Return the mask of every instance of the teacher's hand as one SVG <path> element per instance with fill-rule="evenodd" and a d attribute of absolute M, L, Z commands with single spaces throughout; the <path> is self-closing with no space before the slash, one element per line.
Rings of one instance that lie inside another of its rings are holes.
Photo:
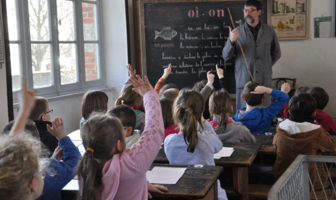
<path fill-rule="evenodd" d="M 232 30 L 230 26 L 229 27 L 229 32 L 230 30 L 229 38 L 232 45 L 235 44 L 233 43 L 239 39 L 239 31 L 236 29 Z"/>

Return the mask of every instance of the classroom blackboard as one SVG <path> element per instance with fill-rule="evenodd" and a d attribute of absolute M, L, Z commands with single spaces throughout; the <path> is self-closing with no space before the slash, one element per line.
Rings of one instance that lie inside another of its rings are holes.
<path fill-rule="evenodd" d="M 172 65 L 172 71 L 166 83 L 176 83 L 180 88 L 187 87 L 191 87 L 197 82 L 206 79 L 206 75 L 207 71 L 211 71 L 216 75 L 216 63 L 225 70 L 225 79 L 227 90 L 231 93 L 235 93 L 234 63 L 234 59 L 224 61 L 222 57 L 222 50 L 226 42 L 229 32 L 228 26 L 232 26 L 228 10 L 229 7 L 236 27 L 240 23 L 244 23 L 244 17 L 243 10 L 245 1 L 206 1 L 208 2 L 166 0 L 168 1 L 139 0 L 139 9 L 134 16 L 138 18 L 138 42 L 139 47 L 138 56 L 143 74 L 147 74 L 151 84 L 155 85 L 158 79 L 162 76 L 164 68 L 168 67 L 170 62 Z M 262 13 L 260 19 L 263 23 L 267 23 L 267 1 L 262 1 L 263 7 Z M 215 80 L 215 87 L 219 89 L 219 83 Z"/>

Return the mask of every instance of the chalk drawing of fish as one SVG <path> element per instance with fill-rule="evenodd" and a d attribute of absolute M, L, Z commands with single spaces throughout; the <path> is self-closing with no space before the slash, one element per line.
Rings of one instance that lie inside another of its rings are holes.
<path fill-rule="evenodd" d="M 165 40 L 170 40 L 176 36 L 177 34 L 178 33 L 174 30 L 170 28 L 172 27 L 163 27 L 161 31 L 160 32 L 155 30 L 155 39 L 157 39 L 159 37 L 163 38 Z"/>

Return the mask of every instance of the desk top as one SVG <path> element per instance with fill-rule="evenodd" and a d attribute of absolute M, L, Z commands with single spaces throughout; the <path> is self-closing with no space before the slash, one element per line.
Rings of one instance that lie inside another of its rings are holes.
<path fill-rule="evenodd" d="M 241 144 L 243 143 L 223 143 L 224 148 L 225 147 L 233 147 L 234 151 L 230 157 L 223 157 L 219 159 L 215 159 L 215 163 L 216 165 L 225 166 L 230 166 L 234 167 L 243 166 L 251 166 L 251 165 L 257 154 L 261 145 L 262 144 L 256 143 L 244 143 L 244 145 Z M 164 151 L 163 145 L 154 161 L 156 163 L 169 163 L 169 162 Z"/>
<path fill-rule="evenodd" d="M 217 179 L 220 174 L 223 170 L 223 168 L 218 166 L 206 166 L 200 167 L 188 166 L 188 167 L 183 175 L 180 179 L 176 184 L 168 185 L 164 185 L 169 189 L 165 194 L 161 194 L 151 193 L 154 198 L 170 198 L 168 199 L 177 198 L 184 198 L 188 197 L 188 198 L 192 199 L 196 198 L 197 199 L 205 197 L 208 192 L 211 188 L 214 183 L 217 183 Z M 155 166 L 174 167 L 181 167 L 180 165 L 172 165 L 152 164 L 151 168 Z M 184 164 L 182 167 L 187 167 Z"/>
<path fill-rule="evenodd" d="M 186 171 L 176 184 L 164 184 L 169 190 L 164 194 L 158 194 L 152 193 L 153 197 L 160 198 L 160 197 L 169 198 L 182 198 L 180 197 L 187 198 L 185 197 L 192 198 L 203 198 L 207 193 L 216 181 L 218 177 L 223 170 L 223 168 L 218 166 L 207 166 L 199 167 L 189 166 L 173 165 L 153 164 L 150 169 L 151 169 L 155 166 L 174 167 L 187 167 Z M 78 184 L 78 180 L 73 179 L 70 183 L 63 188 L 63 190 L 75 191 L 79 190 Z"/>

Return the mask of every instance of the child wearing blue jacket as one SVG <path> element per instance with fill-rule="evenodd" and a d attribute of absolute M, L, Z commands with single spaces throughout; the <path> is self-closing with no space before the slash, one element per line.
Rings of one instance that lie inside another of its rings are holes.
<path fill-rule="evenodd" d="M 271 124 L 271 120 L 278 115 L 284 106 L 289 100 L 288 94 L 279 90 L 276 90 L 262 86 L 259 82 L 253 81 L 249 81 L 244 87 L 242 98 L 246 103 L 246 108 L 238 110 L 236 114 L 232 117 L 234 121 L 240 122 L 244 125 L 250 130 L 252 134 L 263 133 L 268 132 Z M 265 108 L 260 107 L 265 100 L 264 94 L 269 94 L 273 97 L 274 101 L 269 107 Z M 285 87 L 284 83 L 281 87 Z"/>
<path fill-rule="evenodd" d="M 44 186 L 42 194 L 37 200 L 61 200 L 61 196 L 60 193 L 63 187 L 69 183 L 73 179 L 76 174 L 75 169 L 78 162 L 81 157 L 81 155 L 77 147 L 73 143 L 64 131 L 63 120 L 60 118 L 56 118 L 52 123 L 52 128 L 49 124 L 47 127 L 50 133 L 58 139 L 58 146 L 55 150 L 54 154 L 52 158 L 48 158 L 49 164 L 47 171 L 46 177 L 44 179 Z M 62 158 L 63 157 L 63 161 L 60 161 Z"/>

